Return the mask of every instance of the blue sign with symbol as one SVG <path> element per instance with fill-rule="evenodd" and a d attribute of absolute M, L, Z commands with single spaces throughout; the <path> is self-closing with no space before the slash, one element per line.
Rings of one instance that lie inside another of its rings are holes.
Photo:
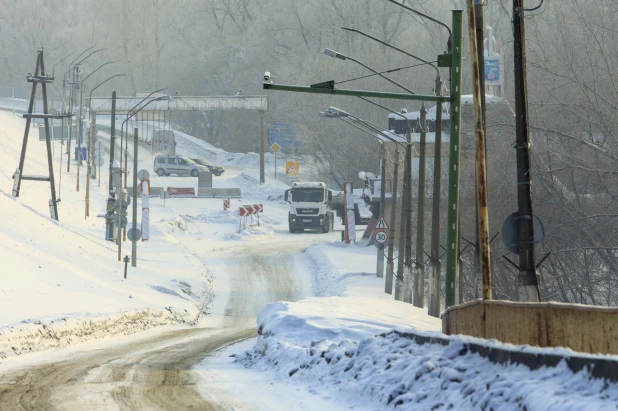
<path fill-rule="evenodd" d="M 500 75 L 501 71 L 501 59 L 498 57 L 485 57 L 484 66 L 485 85 L 502 85 L 502 80 Z"/>
<path fill-rule="evenodd" d="M 297 148 L 298 144 L 294 131 L 289 125 L 282 123 L 277 122 L 272 125 L 269 130 L 269 141 L 271 145 L 276 143 L 283 149 L 293 149 Z"/>

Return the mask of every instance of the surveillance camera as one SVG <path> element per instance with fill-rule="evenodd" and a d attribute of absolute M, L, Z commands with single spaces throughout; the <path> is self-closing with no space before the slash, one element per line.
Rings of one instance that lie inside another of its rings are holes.
<path fill-rule="evenodd" d="M 269 83 L 272 82 L 271 79 L 271 73 L 267 71 L 267 72 L 264 73 L 264 81 Z"/>

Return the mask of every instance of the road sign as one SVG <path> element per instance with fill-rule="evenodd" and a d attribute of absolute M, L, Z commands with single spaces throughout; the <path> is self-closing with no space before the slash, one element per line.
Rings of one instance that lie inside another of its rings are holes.
<path fill-rule="evenodd" d="M 102 156 L 98 156 L 96 159 L 96 165 L 97 167 L 101 167 L 105 165 L 105 158 Z"/>
<path fill-rule="evenodd" d="M 223 204 L 223 208 L 224 210 L 228 210 L 230 207 L 230 198 L 225 198 Z"/>
<path fill-rule="evenodd" d="M 127 225 L 128 221 L 127 216 L 123 215 L 119 215 L 117 214 L 115 215 L 114 216 L 114 224 L 115 226 L 119 226 L 119 224 L 121 228 L 125 228 Z"/>
<path fill-rule="evenodd" d="M 160 192 L 159 195 L 161 199 L 165 199 L 169 198 L 169 194 L 171 194 L 167 191 L 164 191 L 164 190 Z"/>
<path fill-rule="evenodd" d="M 374 227 L 374 230 L 379 230 L 377 231 L 384 230 L 388 230 L 389 228 L 389 227 L 384 217 L 385 216 L 381 216 L 376 223 Z"/>
<path fill-rule="evenodd" d="M 297 177 L 299 174 L 299 162 L 295 161 L 286 161 L 286 175 L 289 177 Z"/>
<path fill-rule="evenodd" d="M 519 227 L 518 220 L 519 212 L 514 212 L 505 219 L 502 228 L 502 237 L 504 245 L 512 252 L 519 255 Z M 533 226 L 534 234 L 534 243 L 538 244 L 542 243 L 544 236 L 544 228 L 540 219 L 536 216 L 534 216 L 534 222 Z"/>
<path fill-rule="evenodd" d="M 141 232 L 139 228 L 132 228 L 127 231 L 127 238 L 131 241 L 138 241 L 141 237 Z"/>
<path fill-rule="evenodd" d="M 298 143 L 297 143 L 295 134 L 291 126 L 287 124 L 281 123 L 274 123 L 269 130 L 269 141 L 271 145 L 276 143 L 283 149 L 292 149 L 297 147 Z"/>
<path fill-rule="evenodd" d="M 254 204 L 254 209 L 256 209 L 256 212 L 263 212 L 263 204 L 256 204 L 255 206 Z"/>
<path fill-rule="evenodd" d="M 140 181 L 143 181 L 149 179 L 150 175 L 148 171 L 146 169 L 142 169 L 138 171 L 137 176 Z"/>
<path fill-rule="evenodd" d="M 275 143 L 271 145 L 271 147 L 272 151 L 276 153 L 277 152 L 280 150 L 281 146 L 279 144 Z"/>
<path fill-rule="evenodd" d="M 375 242 L 379 244 L 384 244 L 388 242 L 388 234 L 384 231 L 376 231 L 374 235 Z"/>

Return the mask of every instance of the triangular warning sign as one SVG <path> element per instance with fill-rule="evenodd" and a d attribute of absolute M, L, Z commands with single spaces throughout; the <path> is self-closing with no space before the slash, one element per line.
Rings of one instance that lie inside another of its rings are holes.
<path fill-rule="evenodd" d="M 384 217 L 385 216 L 381 216 L 376 223 L 374 227 L 374 230 L 388 230 L 389 227 Z"/>
<path fill-rule="evenodd" d="M 288 174 L 292 174 L 297 173 L 296 167 L 295 166 L 293 162 L 288 168 L 287 173 Z"/>

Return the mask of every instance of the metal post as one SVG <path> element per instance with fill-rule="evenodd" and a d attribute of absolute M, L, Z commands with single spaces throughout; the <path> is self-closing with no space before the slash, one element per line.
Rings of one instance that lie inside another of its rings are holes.
<path fill-rule="evenodd" d="M 519 254 L 518 301 L 541 301 L 538 276 L 535 264 L 533 210 L 531 186 L 530 147 L 528 118 L 526 62 L 523 0 L 513 0 L 514 61 L 515 95 L 516 127 L 517 179 L 518 206 L 519 218 Z"/>
<path fill-rule="evenodd" d="M 453 49 L 451 59 L 451 110 L 450 114 L 451 124 L 449 151 L 449 189 L 448 200 L 447 245 L 446 290 L 446 307 L 454 306 L 456 299 L 456 278 L 459 243 L 459 174 L 460 156 L 461 86 L 463 31 L 463 10 L 453 10 L 452 17 Z"/>
<path fill-rule="evenodd" d="M 481 270 L 483 281 L 483 299 L 492 299 L 492 284 L 491 261 L 489 238 L 489 228 L 487 198 L 487 179 L 486 166 L 485 135 L 483 129 L 483 117 L 480 96 L 481 92 L 479 79 L 480 75 L 480 69 L 478 63 L 477 56 L 475 32 L 475 12 L 473 2 L 475 0 L 468 0 L 470 51 L 472 67 L 474 112 L 475 113 L 476 153 L 476 171 L 477 193 L 479 246 L 480 248 Z"/>
<path fill-rule="evenodd" d="M 133 138 L 134 142 L 133 175 L 132 177 L 133 181 L 133 191 L 132 195 L 133 199 L 132 212 L 132 225 L 133 229 L 132 246 L 132 251 L 131 262 L 133 267 L 136 267 L 136 262 L 137 228 L 137 193 L 138 189 L 137 184 L 138 160 L 138 128 L 135 128 Z"/>
<path fill-rule="evenodd" d="M 261 122 L 260 141 L 260 184 L 265 184 L 265 145 L 264 116 L 264 111 L 260 111 Z M 275 172 L 276 174 L 276 169 Z"/>
<path fill-rule="evenodd" d="M 385 142 L 381 142 L 381 184 L 380 201 L 380 205 L 379 216 L 384 219 L 385 201 L 385 192 L 386 186 L 385 182 L 386 180 L 385 176 L 386 170 L 386 153 Z M 377 249 L 377 261 L 376 274 L 378 278 L 382 278 L 384 275 L 384 244 L 378 244 Z M 393 224 L 391 221 L 391 225 Z"/>
<path fill-rule="evenodd" d="M 428 313 L 430 316 L 439 317 L 440 313 L 441 266 L 440 255 L 440 210 L 441 188 L 441 155 L 442 133 L 442 103 L 437 103 L 436 108 L 435 133 L 434 156 L 434 177 L 433 192 L 432 215 L 431 257 L 431 270 L 429 279 L 428 296 Z M 442 90 L 443 86 L 439 75 L 436 79 L 436 95 L 442 96 Z"/>
<path fill-rule="evenodd" d="M 92 113 L 92 117 L 90 130 L 87 143 L 88 158 L 87 159 L 87 170 L 85 204 L 85 217 L 87 218 L 89 215 L 89 206 L 90 184 L 92 168 L 94 168 L 94 165 L 92 165 L 92 158 L 91 150 L 92 146 L 93 132 L 95 128 L 96 120 L 96 113 Z"/>
<path fill-rule="evenodd" d="M 418 194 L 417 203 L 418 207 L 417 216 L 416 258 L 415 270 L 414 293 L 414 305 L 420 308 L 424 307 L 424 239 L 424 220 L 425 186 L 425 163 L 426 141 L 427 124 L 426 117 L 427 112 L 424 104 L 422 104 L 420 114 L 420 136 L 419 159 L 419 171 Z"/>
<path fill-rule="evenodd" d="M 399 154 L 399 146 L 397 143 L 394 156 L 394 166 L 392 187 L 391 208 L 391 212 L 389 236 L 388 246 L 387 263 L 385 282 L 385 292 L 389 294 L 393 293 L 394 262 L 394 239 L 396 232 L 396 226 L 395 222 L 396 216 L 397 192 L 398 184 Z"/>

